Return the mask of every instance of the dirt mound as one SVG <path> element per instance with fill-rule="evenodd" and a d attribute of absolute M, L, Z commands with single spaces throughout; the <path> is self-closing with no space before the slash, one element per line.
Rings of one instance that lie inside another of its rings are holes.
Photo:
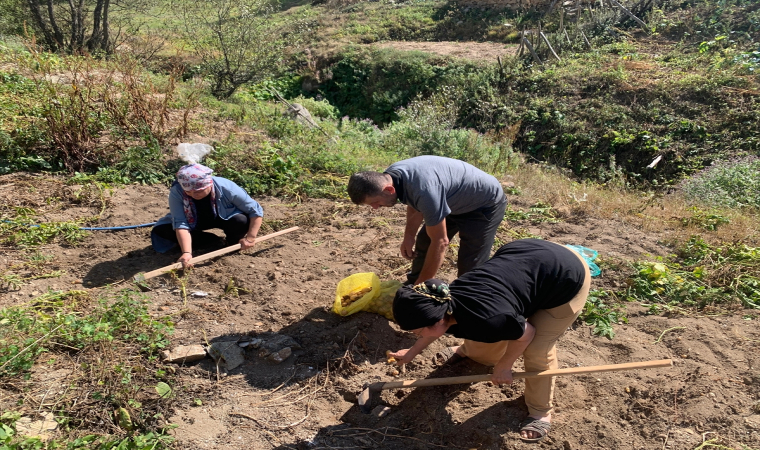
<path fill-rule="evenodd" d="M 259 198 L 266 214 L 263 234 L 298 224 L 302 230 L 264 242 L 245 253 L 236 253 L 199 265 L 185 278 L 189 295 L 185 301 L 175 279 L 165 276 L 149 281 L 153 290 L 147 293 L 155 316 L 171 315 L 177 326 L 171 344 L 200 344 L 210 340 L 248 339 L 284 335 L 297 343 L 291 356 L 279 365 L 262 356 L 259 349 L 246 346 L 245 363 L 226 374 L 208 360 L 178 368 L 184 387 L 173 418 L 179 448 L 218 449 L 284 448 L 411 448 L 692 449 L 707 440 L 730 446 L 757 446 L 760 436 L 758 356 L 756 350 L 760 334 L 754 320 L 746 320 L 741 313 L 712 316 L 653 316 L 634 303 L 628 307 L 629 323 L 617 326 L 615 340 L 592 336 L 587 326 L 576 324 L 560 342 L 560 365 L 566 367 L 673 358 L 674 368 L 586 375 L 557 379 L 557 408 L 550 437 L 538 445 L 523 444 L 515 431 L 526 412 L 522 397 L 522 382 L 500 388 L 487 383 L 383 392 L 380 401 L 391 408 L 384 417 L 360 414 L 355 397 L 366 382 L 485 373 L 489 369 L 469 361 L 449 367 L 434 367 L 433 354 L 458 340 L 447 336 L 435 343 L 396 377 L 385 361 L 385 350 L 410 347 L 415 338 L 379 315 L 362 313 L 342 318 L 329 311 L 337 282 L 348 274 L 373 270 L 383 279 L 401 278 L 408 264 L 397 252 L 403 231 L 404 208 L 376 211 L 342 202 L 315 199 L 296 204 L 272 198 Z M 17 290 L 0 291 L 0 306 L 17 305 L 48 289 L 68 289 L 81 283 L 95 291 L 111 283 L 127 287 L 130 276 L 175 262 L 179 254 L 158 255 L 150 248 L 149 227 L 115 232 L 92 232 L 80 246 L 46 245 L 41 252 L 54 255 L 53 265 L 66 273 L 59 278 L 35 280 Z M 627 260 L 668 253 L 653 236 L 625 224 L 586 218 L 529 226 L 529 232 L 560 243 L 586 245 L 608 258 Z M 167 212 L 165 187 L 131 186 L 114 190 L 98 226 L 119 226 L 152 222 Z M 21 200 L 44 210 L 46 197 L 60 197 L 61 185 L 53 179 L 49 187 L 35 180 L 36 194 L 28 197 L 28 181 L 6 178 L 2 194 L 10 206 Z M 62 206 L 46 216 L 52 221 L 95 214 L 99 203 L 73 205 L 63 200 Z M 0 409 L 18 409 L 19 394 L 0 388 Z M 607 271 L 591 285 L 595 288 L 617 285 L 623 272 Z M 0 265 L 11 264 L 20 257 L 15 249 L 1 248 Z M 219 236 L 210 234 L 202 251 L 211 251 L 224 244 Z M 441 277 L 451 279 L 455 269 L 450 256 Z M 498 236 L 504 243 L 512 240 L 506 228 Z M 514 208 L 531 201 L 510 197 Z M 230 279 L 238 289 L 229 291 Z"/>

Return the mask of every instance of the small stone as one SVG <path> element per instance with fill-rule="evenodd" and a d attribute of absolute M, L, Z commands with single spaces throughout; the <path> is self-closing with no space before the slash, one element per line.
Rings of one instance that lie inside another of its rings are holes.
<path fill-rule="evenodd" d="M 286 360 L 292 353 L 291 347 L 286 347 L 275 353 L 270 354 L 267 359 L 278 364 Z"/>
<path fill-rule="evenodd" d="M 36 437 L 43 441 L 49 440 L 51 436 L 47 433 L 57 430 L 58 425 L 52 412 L 47 412 L 42 414 L 42 420 L 33 421 L 31 418 L 25 417 L 20 418 L 15 424 L 18 434 L 30 437 Z"/>
<path fill-rule="evenodd" d="M 179 363 L 198 361 L 206 357 L 207 354 L 202 345 L 188 345 L 186 346 L 179 346 L 169 350 L 165 350 L 161 352 L 161 356 L 164 362 Z"/>
<path fill-rule="evenodd" d="M 593 406 L 590 408 L 592 412 L 593 410 L 594 412 L 597 411 L 597 407 Z"/>
<path fill-rule="evenodd" d="M 236 341 L 220 341 L 212 343 L 208 350 L 209 355 L 216 361 L 222 362 L 227 370 L 232 370 L 244 363 L 244 350 L 238 346 Z"/>
<path fill-rule="evenodd" d="M 598 430 L 597 435 L 600 438 L 604 438 L 606 436 L 604 432 L 603 431 L 599 431 Z"/>
<path fill-rule="evenodd" d="M 391 408 L 381 405 L 379 405 L 373 409 L 371 414 L 375 416 L 375 417 L 380 418 L 387 416 L 391 410 Z"/>

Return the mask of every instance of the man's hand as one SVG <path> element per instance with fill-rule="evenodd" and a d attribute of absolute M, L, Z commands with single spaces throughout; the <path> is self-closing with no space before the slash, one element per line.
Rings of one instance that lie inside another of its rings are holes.
<path fill-rule="evenodd" d="M 189 263 L 192 258 L 192 254 L 189 252 L 185 252 L 179 257 L 178 262 L 182 263 L 183 269 L 187 269 L 193 267 L 193 264 Z"/>
<path fill-rule="evenodd" d="M 399 365 L 408 363 L 412 361 L 416 355 L 416 354 L 410 352 L 410 349 L 403 349 L 396 352 L 390 352 L 387 356 L 395 358 L 397 364 Z"/>
<path fill-rule="evenodd" d="M 512 367 L 510 363 L 509 365 L 503 364 L 498 364 L 494 367 L 494 371 L 491 378 L 491 382 L 497 385 L 504 384 L 511 384 L 513 380 Z"/>
<path fill-rule="evenodd" d="M 415 237 L 413 236 L 410 238 L 404 238 L 401 244 L 400 249 L 401 256 L 408 260 L 412 260 L 416 254 L 413 250 L 415 241 Z"/>
<path fill-rule="evenodd" d="M 242 238 L 239 242 L 241 246 L 241 251 L 244 250 L 254 247 L 256 241 L 255 237 L 250 237 L 246 236 Z"/>

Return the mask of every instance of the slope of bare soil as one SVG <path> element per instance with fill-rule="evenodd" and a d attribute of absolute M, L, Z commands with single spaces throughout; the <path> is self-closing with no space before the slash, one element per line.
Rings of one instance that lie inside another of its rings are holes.
<path fill-rule="evenodd" d="M 329 311 L 338 280 L 355 272 L 374 271 L 383 279 L 402 278 L 406 263 L 397 252 L 403 230 L 403 208 L 375 211 L 342 202 L 315 199 L 296 204 L 273 198 L 259 198 L 266 212 L 264 234 L 297 224 L 302 230 L 261 243 L 246 253 L 234 253 L 197 266 L 187 277 L 187 292 L 207 292 L 207 297 L 188 296 L 186 305 L 175 281 L 169 275 L 151 280 L 148 295 L 155 316 L 171 315 L 177 325 L 171 344 L 198 344 L 221 339 L 257 337 L 266 340 L 277 334 L 295 339 L 294 354 L 279 365 L 261 357 L 255 348 L 246 348 L 245 363 L 227 374 L 208 360 L 177 367 L 183 386 L 172 418 L 178 448 L 209 449 L 379 448 L 390 449 L 470 448 L 485 449 L 693 449 L 707 439 L 737 449 L 760 444 L 758 326 L 743 316 L 750 311 L 716 315 L 652 316 L 635 303 L 628 306 L 629 323 L 617 326 L 614 340 L 592 336 L 589 327 L 576 323 L 560 342 L 560 367 L 568 367 L 673 358 L 674 368 L 585 375 L 558 379 L 556 393 L 557 410 L 550 437 L 539 444 L 523 444 L 515 431 L 526 412 L 522 397 L 523 383 L 499 388 L 488 383 L 382 392 L 380 403 L 390 408 L 383 417 L 362 414 L 356 405 L 356 395 L 367 382 L 484 373 L 489 369 L 469 361 L 452 366 L 434 367 L 433 353 L 457 341 L 448 336 L 435 343 L 397 377 L 384 360 L 385 350 L 409 347 L 415 338 L 380 316 L 364 312 L 343 318 Z M 92 232 L 80 246 L 48 245 L 41 252 L 55 256 L 52 265 L 66 272 L 62 277 L 30 282 L 18 290 L 0 291 L 0 306 L 17 305 L 49 289 L 87 288 L 97 291 L 107 285 L 128 286 L 130 276 L 175 262 L 178 254 L 159 255 L 150 248 L 148 227 L 117 232 Z M 559 243 L 578 244 L 598 250 L 603 257 L 624 261 L 668 253 L 655 236 L 621 222 L 569 217 L 557 224 L 524 225 L 530 232 Z M 72 204 L 59 181 L 19 175 L 2 177 L 0 194 L 6 204 L 46 209 L 46 221 L 96 215 L 98 202 Z M 166 212 L 166 187 L 128 186 L 111 192 L 100 226 L 120 226 L 154 221 Z M 626 269 L 607 270 L 591 287 L 614 287 Z M 0 389 L 0 409 L 18 409 L 16 394 Z M 65 369 L 36 367 L 35 378 L 66 377 Z M 0 265 L 10 265 L 21 257 L 16 249 L 4 247 L 0 251 Z M 210 251 L 224 245 L 221 238 L 211 234 L 202 251 Z M 232 277 L 243 290 L 236 295 L 223 295 Z M 519 197 L 511 197 L 514 209 L 531 203 Z M 453 267 L 449 259 L 442 278 L 452 279 Z M 53 196 L 61 199 L 57 210 L 44 201 Z M 505 226 L 498 236 L 504 243 L 512 240 Z"/>

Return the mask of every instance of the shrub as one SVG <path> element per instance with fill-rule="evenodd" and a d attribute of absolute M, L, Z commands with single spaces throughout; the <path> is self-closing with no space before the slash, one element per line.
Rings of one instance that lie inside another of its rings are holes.
<path fill-rule="evenodd" d="M 684 181 L 681 185 L 684 195 L 693 201 L 714 206 L 722 206 L 735 208 L 742 207 L 749 207 L 760 208 L 760 158 L 746 158 L 738 160 L 718 162 L 707 168 L 698 174 Z"/>

